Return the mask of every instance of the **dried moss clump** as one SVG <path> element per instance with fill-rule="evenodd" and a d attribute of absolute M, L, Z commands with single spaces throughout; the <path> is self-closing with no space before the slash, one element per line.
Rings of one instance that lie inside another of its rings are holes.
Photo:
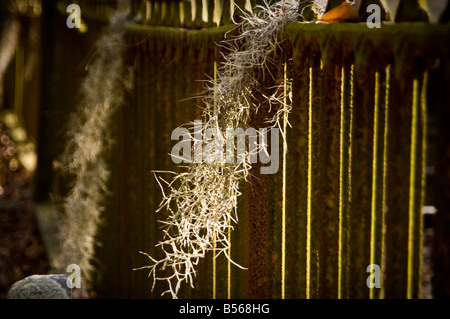
<path fill-rule="evenodd" d="M 236 209 L 240 182 L 249 180 L 252 152 L 246 151 L 245 160 L 234 163 L 227 163 L 224 158 L 227 154 L 222 154 L 222 160 L 215 160 L 212 164 L 203 158 L 201 162 L 189 164 L 183 172 L 175 174 L 171 182 L 156 176 L 163 191 L 163 199 L 159 209 L 167 209 L 169 213 L 168 219 L 163 221 L 165 237 L 158 245 L 166 256 L 159 261 L 145 253 L 150 259 L 152 264 L 137 269 L 150 268 L 149 276 L 153 276 L 154 284 L 158 280 L 167 281 L 168 289 L 163 293 L 169 293 L 175 299 L 183 280 L 193 287 L 193 278 L 196 274 L 195 268 L 200 258 L 204 258 L 207 252 L 215 251 L 217 256 L 222 253 L 232 262 L 227 252 L 230 245 L 228 234 L 238 220 Z M 265 98 L 264 103 L 269 103 L 274 115 L 267 118 L 267 129 L 277 128 L 282 131 L 290 109 L 290 80 L 272 89 L 269 97 L 266 92 L 259 92 L 259 83 L 265 78 L 274 76 L 271 72 L 280 52 L 280 44 L 282 40 L 282 31 L 286 24 L 299 19 L 298 2 L 294 0 L 284 0 L 271 5 L 265 4 L 254 8 L 254 14 L 243 13 L 243 20 L 236 24 L 238 35 L 232 37 L 221 44 L 224 49 L 224 61 L 217 69 L 216 79 L 210 80 L 203 100 L 205 105 L 201 132 L 194 132 L 205 137 L 210 132 L 225 132 L 227 128 L 245 128 L 252 114 L 257 113 L 261 103 L 261 95 Z M 207 139 L 203 137 L 201 142 L 193 136 L 191 145 L 203 148 Z M 226 137 L 220 141 L 216 140 L 218 149 L 226 149 L 227 141 Z"/>
<path fill-rule="evenodd" d="M 73 176 L 73 183 L 68 194 L 63 200 L 62 207 L 63 211 L 59 234 L 62 245 L 62 251 L 54 263 L 55 268 L 64 272 L 69 264 L 78 264 L 83 274 L 83 278 L 89 281 L 93 269 L 92 262 L 95 248 L 97 231 L 103 207 L 103 200 L 107 190 L 107 185 L 110 173 L 107 163 L 108 153 L 111 143 L 110 130 L 111 118 L 114 112 L 124 103 L 126 92 L 131 90 L 133 82 L 131 67 L 127 66 L 124 61 L 125 46 L 124 41 L 128 22 L 129 10 L 120 10 L 113 15 L 107 29 L 96 44 L 96 58 L 88 67 L 88 73 L 81 86 L 79 107 L 76 113 L 72 115 L 69 125 L 67 145 L 58 163 L 62 175 Z"/>

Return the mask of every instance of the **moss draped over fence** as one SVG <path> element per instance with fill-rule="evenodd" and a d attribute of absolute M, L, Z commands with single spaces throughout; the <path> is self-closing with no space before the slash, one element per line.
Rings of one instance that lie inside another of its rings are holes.
<path fill-rule="evenodd" d="M 198 269 L 195 290 L 185 287 L 179 297 L 214 297 L 280 298 L 337 298 L 420 297 L 422 213 L 420 208 L 424 205 L 427 91 L 427 81 L 437 85 L 445 83 L 442 79 L 431 79 L 427 71 L 439 62 L 439 68 L 448 73 L 448 47 L 441 44 L 450 32 L 449 27 L 421 24 L 384 25 L 381 29 L 369 30 L 362 24 L 317 25 L 294 23 L 286 28 L 285 61 L 280 61 L 280 78 L 284 76 L 283 62 L 287 61 L 286 73 L 293 78 L 293 107 L 289 120 L 293 127 L 287 130 L 287 150 L 285 164 L 276 175 L 267 176 L 243 186 L 239 225 L 231 234 L 232 246 L 231 257 L 249 270 L 242 270 L 219 258 L 214 262 L 207 258 Z M 143 250 L 158 256 L 154 246 L 162 237 L 157 220 L 164 220 L 164 213 L 154 214 L 160 199 L 159 190 L 150 170 L 177 169 L 168 155 L 174 142 L 170 140 L 170 133 L 177 126 L 201 117 L 194 105 L 202 105 L 198 96 L 202 89 L 202 79 L 212 75 L 214 61 L 220 58 L 216 45 L 229 27 L 196 31 L 173 28 L 132 26 L 130 30 L 130 45 L 136 68 L 137 85 L 134 98 L 117 116 L 116 132 L 118 139 L 112 162 L 114 177 L 99 252 L 100 267 L 98 288 L 100 296 L 123 297 L 158 297 L 161 291 L 158 287 L 150 294 L 151 279 L 143 272 L 131 272 L 132 268 L 143 265 L 147 260 L 136 252 Z M 368 264 L 381 265 L 383 289 L 367 289 Z M 444 108 L 443 100 L 438 100 L 432 108 Z"/>
<path fill-rule="evenodd" d="M 285 156 L 277 174 L 260 176 L 258 167 L 253 168 L 260 179 L 242 186 L 243 194 L 239 203 L 239 223 L 231 235 L 231 257 L 249 270 L 242 270 L 230 264 L 221 255 L 215 261 L 208 257 L 199 264 L 194 290 L 184 286 L 178 297 L 205 298 L 369 298 L 403 298 L 420 296 L 422 206 L 426 203 L 436 205 L 435 296 L 450 296 L 448 279 L 450 235 L 449 157 L 450 152 L 448 83 L 450 79 L 449 54 L 450 25 L 417 23 L 385 24 L 379 29 L 368 29 L 364 23 L 327 25 L 292 23 L 285 30 L 284 52 L 275 66 L 278 70 L 275 82 L 282 83 L 286 75 L 293 80 L 293 103 L 287 133 L 287 149 L 279 148 Z M 155 245 L 163 237 L 157 221 L 165 218 L 164 212 L 155 213 L 162 197 L 151 170 L 179 170 L 168 156 L 175 142 L 169 138 L 172 130 L 184 123 L 201 118 L 201 94 L 206 76 L 213 76 L 215 61 L 220 63 L 220 48 L 216 45 L 233 26 L 199 29 L 147 25 L 131 25 L 128 31 L 128 49 L 127 63 L 135 66 L 135 92 L 115 116 L 112 131 L 115 141 L 110 160 L 112 174 L 96 259 L 96 284 L 98 297 L 159 297 L 164 287 L 157 286 L 151 293 L 152 280 L 145 271 L 131 271 L 149 262 L 140 250 L 159 258 Z M 55 26 L 64 25 L 66 16 L 59 15 L 49 1 L 44 4 L 43 45 L 51 49 L 42 70 L 40 165 L 37 176 L 42 199 L 46 196 L 51 180 L 51 162 L 62 146 L 63 123 L 76 101 L 77 86 L 93 53 L 90 49 L 104 26 L 101 22 L 89 20 L 87 34 Z M 382 289 L 369 289 L 366 284 L 368 264 L 379 264 L 382 272 Z M 425 166 L 435 166 L 435 198 L 425 198 Z M 427 117 L 437 118 L 438 138 L 428 145 Z M 437 153 L 426 152 L 430 145 Z M 256 116 L 252 125 L 259 125 Z"/>

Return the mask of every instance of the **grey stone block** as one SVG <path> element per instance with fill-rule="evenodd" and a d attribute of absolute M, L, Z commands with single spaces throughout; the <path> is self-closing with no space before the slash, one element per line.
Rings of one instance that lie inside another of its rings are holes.
<path fill-rule="evenodd" d="M 33 275 L 16 282 L 11 287 L 7 295 L 7 299 L 71 299 L 72 293 L 71 289 L 67 285 L 67 280 L 70 275 L 63 274 L 59 275 Z"/>

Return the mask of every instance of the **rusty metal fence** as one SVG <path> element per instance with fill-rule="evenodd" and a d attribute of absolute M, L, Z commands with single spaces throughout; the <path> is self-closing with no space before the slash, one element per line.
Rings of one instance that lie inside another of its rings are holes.
<path fill-rule="evenodd" d="M 368 29 L 365 23 L 320 24 L 290 23 L 284 31 L 283 53 L 277 66 L 280 82 L 286 75 L 293 79 L 293 99 L 286 144 L 281 150 L 283 157 L 279 172 L 274 175 L 258 175 L 258 166 L 254 167 L 256 178 L 251 184 L 242 184 L 243 194 L 239 203 L 239 223 L 230 235 L 232 245 L 230 256 L 248 270 L 239 269 L 220 256 L 216 259 L 207 258 L 199 263 L 194 289 L 183 287 L 179 296 L 185 298 L 421 298 L 423 205 L 436 206 L 434 258 L 434 293 L 436 297 L 450 296 L 448 275 L 450 242 L 449 173 L 450 166 L 449 105 L 449 25 L 420 22 L 395 24 L 383 24 L 380 29 Z M 97 250 L 95 282 L 97 297 L 158 298 L 164 288 L 158 286 L 151 292 L 152 282 L 145 271 L 132 271 L 149 261 L 137 252 L 144 251 L 159 257 L 155 245 L 163 236 L 158 220 L 164 219 L 164 213 L 155 213 L 161 199 L 160 190 L 151 170 L 178 170 L 168 154 L 174 143 L 170 138 L 172 130 L 182 124 L 200 118 L 202 101 L 198 96 L 204 88 L 202 81 L 213 74 L 215 61 L 220 63 L 221 55 L 217 44 L 232 27 L 230 5 L 235 3 L 249 9 L 255 3 L 244 1 L 216 1 L 203 11 L 202 1 L 132 1 L 133 11 L 140 16 L 127 32 L 128 62 L 135 70 L 135 87 L 126 104 L 116 113 L 112 129 L 115 141 L 110 160 L 112 176 Z M 90 51 L 107 20 L 107 7 L 115 8 L 115 1 L 79 1 L 88 30 L 85 34 L 65 27 L 65 2 L 42 1 L 42 54 L 40 114 L 39 159 L 36 181 L 38 199 L 45 200 L 51 190 L 53 175 L 51 164 L 64 145 L 62 135 L 68 114 L 75 109 L 77 89 L 89 59 L 95 52 Z M 379 264 L 382 275 L 382 288 L 369 289 L 366 282 L 370 264 Z M 426 167 L 434 167 L 435 175 L 427 179 Z M 257 127 L 259 118 L 255 116 L 253 125 Z"/>

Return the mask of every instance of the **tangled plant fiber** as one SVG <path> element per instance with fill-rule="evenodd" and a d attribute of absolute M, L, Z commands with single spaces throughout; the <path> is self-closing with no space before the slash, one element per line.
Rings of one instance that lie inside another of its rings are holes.
<path fill-rule="evenodd" d="M 153 263 L 136 269 L 150 269 L 149 276 L 153 276 L 153 288 L 156 281 L 162 280 L 167 282 L 169 288 L 162 294 L 169 293 L 176 299 L 182 282 L 190 284 L 192 288 L 197 264 L 200 258 L 204 258 L 207 252 L 214 251 L 216 256 L 223 254 L 233 263 L 228 253 L 230 246 L 228 234 L 238 220 L 237 211 L 237 200 L 240 194 L 239 188 L 240 182 L 249 180 L 251 167 L 250 157 L 255 154 L 246 151 L 245 160 L 234 163 L 225 162 L 224 157 L 211 163 L 203 159 L 200 163 L 191 162 L 183 172 L 174 174 L 173 179 L 169 182 L 157 175 L 155 176 L 162 190 L 163 199 L 158 210 L 167 209 L 169 216 L 163 223 L 164 239 L 157 244 L 164 252 L 165 258 L 158 260 L 143 252 Z M 216 79 L 209 80 L 206 93 L 203 97 L 205 107 L 203 113 L 204 123 L 202 127 L 201 135 L 206 137 L 206 130 L 223 132 L 228 128 L 241 128 L 246 126 L 251 115 L 257 112 L 263 102 L 255 96 L 263 96 L 271 109 L 275 110 L 274 115 L 267 119 L 267 129 L 278 128 L 284 137 L 284 129 L 290 109 L 290 80 L 288 79 L 280 86 L 273 88 L 269 97 L 263 92 L 258 92 L 260 81 L 267 77 L 274 77 L 270 71 L 280 55 L 281 32 L 287 23 L 299 20 L 298 1 L 292 0 L 283 0 L 271 5 L 265 4 L 254 8 L 255 13 L 248 14 L 244 12 L 242 22 L 237 23 L 238 35 L 224 41 L 222 45 L 226 51 L 223 63 L 218 67 Z M 193 141 L 194 147 L 204 147 L 206 138 L 195 140 L 195 133 L 189 137 Z M 225 149 L 227 142 L 226 138 L 216 142 L 218 149 Z M 258 151 L 268 145 L 259 145 L 253 152 Z"/>
<path fill-rule="evenodd" d="M 83 274 L 82 278 L 89 283 L 93 269 L 92 260 L 95 251 L 97 229 L 104 209 L 102 205 L 104 197 L 107 192 L 107 185 L 110 173 L 107 163 L 107 156 L 112 142 L 109 129 L 112 115 L 124 102 L 126 94 L 133 88 L 133 77 L 132 68 L 124 63 L 125 44 L 123 44 L 128 22 L 129 10 L 122 9 L 115 12 L 111 17 L 109 26 L 96 44 L 97 55 L 93 61 L 88 67 L 88 73 L 81 85 L 79 106 L 77 112 L 73 114 L 70 120 L 66 147 L 58 163 L 62 175 L 73 176 L 74 180 L 68 195 L 62 200 L 63 215 L 59 230 L 59 235 L 62 245 L 62 251 L 55 261 L 53 266 L 57 269 L 64 272 L 69 264 L 78 264 Z"/>

